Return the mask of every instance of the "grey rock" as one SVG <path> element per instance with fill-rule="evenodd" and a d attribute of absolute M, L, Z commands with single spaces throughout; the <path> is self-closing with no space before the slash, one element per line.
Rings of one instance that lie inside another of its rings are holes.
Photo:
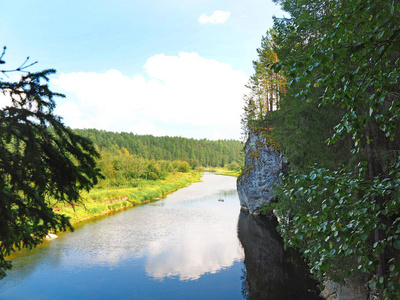
<path fill-rule="evenodd" d="M 345 280 L 346 284 L 343 286 L 338 283 L 329 280 L 324 282 L 324 289 L 321 293 L 321 297 L 327 300 L 368 300 L 369 296 L 368 290 L 365 285 L 357 281 L 351 280 Z"/>
<path fill-rule="evenodd" d="M 255 214 L 259 213 L 260 205 L 264 203 L 270 203 L 273 199 L 273 188 L 279 184 L 279 174 L 287 171 L 287 161 L 283 153 L 276 149 L 268 139 L 260 131 L 251 131 L 244 148 L 245 156 L 245 166 L 243 174 L 238 178 L 237 185 L 237 190 L 242 208 L 249 210 L 250 213 Z M 344 286 L 332 281 L 325 281 L 323 290 L 320 295 L 323 299 L 330 300 L 359 300 L 368 299 L 368 291 L 366 287 L 362 282 L 366 282 L 366 280 L 345 280 L 346 284 Z"/>
<path fill-rule="evenodd" d="M 238 178 L 237 187 L 241 206 L 247 209 L 252 213 L 258 213 L 261 204 L 271 202 L 273 198 L 273 193 L 274 185 L 277 185 L 279 181 L 279 174 L 286 170 L 287 164 L 286 160 L 282 152 L 278 151 L 272 144 L 270 140 L 258 131 L 251 131 L 245 146 L 245 168 L 243 174 Z"/>

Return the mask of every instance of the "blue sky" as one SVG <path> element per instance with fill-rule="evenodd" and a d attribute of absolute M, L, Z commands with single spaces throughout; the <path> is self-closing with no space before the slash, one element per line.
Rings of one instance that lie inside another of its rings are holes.
<path fill-rule="evenodd" d="M 154 0 L 112 0 L 79 0 L 60 1 L 3 0 L 0 12 L 0 33 L 2 45 L 7 46 L 6 62 L 8 68 L 17 66 L 28 56 L 40 62 L 30 70 L 53 68 L 58 72 L 51 79 L 52 90 L 66 94 L 67 98 L 58 100 L 56 113 L 63 117 L 65 123 L 73 128 L 95 128 L 113 131 L 123 131 L 145 134 L 191 137 L 195 138 L 222 139 L 240 138 L 240 117 L 245 84 L 252 73 L 252 60 L 257 59 L 256 48 L 260 46 L 261 37 L 272 25 L 272 16 L 282 17 L 284 13 L 270 0 L 213 0 L 172 0 L 168 1 Z"/>

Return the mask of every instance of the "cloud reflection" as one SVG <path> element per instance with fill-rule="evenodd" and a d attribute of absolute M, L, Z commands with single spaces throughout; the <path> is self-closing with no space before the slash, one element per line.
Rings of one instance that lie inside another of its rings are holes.
<path fill-rule="evenodd" d="M 243 259 L 243 251 L 235 233 L 236 222 L 232 222 L 222 219 L 221 222 L 210 224 L 205 224 L 201 222 L 196 222 L 192 223 L 188 226 L 179 228 L 176 234 L 180 241 L 179 243 L 171 243 L 167 238 L 158 240 L 150 243 L 146 257 L 146 261 L 145 268 L 148 275 L 160 280 L 166 277 L 179 277 L 180 280 L 194 280 L 200 278 L 203 274 L 210 273 L 215 273 L 225 268 L 232 266 L 234 262 Z M 234 234 L 226 234 L 230 232 Z"/>
<path fill-rule="evenodd" d="M 157 280 L 162 280 L 166 277 L 175 277 L 182 281 L 195 280 L 207 273 L 215 273 L 225 268 L 232 266 L 234 262 L 243 260 L 244 256 L 243 249 L 237 237 L 237 218 L 240 208 L 236 191 L 230 193 L 223 189 L 227 177 L 211 175 L 213 180 L 209 182 L 207 176 L 202 177 L 209 189 L 204 189 L 204 182 L 192 185 L 185 189 L 177 191 L 161 201 L 129 210 L 77 230 L 64 245 L 62 236 L 57 242 L 63 243 L 62 250 L 63 260 L 68 262 L 68 268 L 91 268 L 99 266 L 113 269 L 130 263 L 129 260 L 143 259 L 147 275 Z M 225 202 L 218 202 L 219 198 L 224 198 Z"/>

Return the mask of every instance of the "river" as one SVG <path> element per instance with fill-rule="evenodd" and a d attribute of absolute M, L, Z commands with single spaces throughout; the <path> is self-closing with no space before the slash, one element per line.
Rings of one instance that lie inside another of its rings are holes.
<path fill-rule="evenodd" d="M 19 252 L 13 256 L 13 268 L 0 283 L 0 299 L 212 299 L 317 299 L 315 283 L 311 280 L 303 262 L 295 254 L 285 252 L 274 221 L 252 216 L 241 210 L 236 189 L 236 178 L 206 172 L 201 182 L 195 183 L 168 196 L 164 199 L 76 225 L 76 232 L 62 233 L 57 239 L 46 241 L 37 248 Z"/>

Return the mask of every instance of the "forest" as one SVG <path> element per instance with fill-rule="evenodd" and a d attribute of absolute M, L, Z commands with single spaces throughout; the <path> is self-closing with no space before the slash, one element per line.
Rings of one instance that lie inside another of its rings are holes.
<path fill-rule="evenodd" d="M 74 129 L 73 132 L 92 141 L 100 155 L 97 162 L 104 178 L 99 180 L 97 187 L 118 186 L 135 186 L 138 179 L 152 180 L 165 179 L 168 174 L 175 172 L 186 172 L 202 167 L 225 167 L 231 170 L 238 170 L 242 164 L 243 158 L 242 150 L 243 146 L 242 142 L 235 140 L 225 140 L 211 141 L 206 139 L 198 140 L 179 137 L 157 137 L 150 135 L 139 135 L 132 133 L 117 133 L 94 129 Z"/>
<path fill-rule="evenodd" d="M 221 167 L 234 162 L 242 166 L 243 161 L 243 143 L 236 140 L 220 140 L 214 141 L 205 139 L 197 140 L 192 138 L 174 137 L 165 136 L 161 137 L 157 137 L 150 135 L 139 135 L 132 133 L 120 132 L 122 133 L 108 132 L 103 130 L 91 129 L 76 129 L 73 131 L 82 136 L 90 139 L 97 147 L 100 151 L 116 153 L 124 148 L 131 154 L 150 160 L 165 160 L 169 161 L 182 160 L 189 162 L 192 168 L 199 166 L 208 167 L 206 166 Z"/>
<path fill-rule="evenodd" d="M 213 171 L 221 171 L 232 176 L 240 171 L 242 158 L 242 142 L 234 140 L 224 140 L 212 141 L 204 139 L 198 140 L 179 137 L 157 137 L 150 135 L 137 135 L 133 133 L 117 133 L 94 129 L 73 129 L 72 132 L 78 136 L 91 142 L 99 155 L 95 160 L 97 167 L 101 174 L 96 185 L 88 192 L 84 191 L 80 193 L 81 201 L 73 205 L 60 203 L 55 199 L 51 200 L 53 210 L 70 218 L 72 224 L 100 215 L 144 203 L 164 197 L 168 194 L 193 182 L 200 181 L 200 177 L 205 167 Z"/>
<path fill-rule="evenodd" d="M 275 0 L 291 16 L 287 18 L 275 18 L 273 28 L 263 37 L 254 66 L 254 73 L 249 82 L 242 122 L 244 132 L 247 136 L 253 130 L 264 130 L 284 152 L 290 164 L 288 174 L 281 174 L 281 184 L 276 189 L 277 202 L 268 206 L 264 210 L 274 210 L 281 220 L 280 231 L 287 247 L 296 247 L 301 251 L 310 265 L 311 271 L 320 281 L 331 280 L 344 284 L 350 280 L 366 285 L 371 296 L 380 299 L 400 299 L 400 281 L 400 83 L 400 3 L 396 1 L 354 0 L 345 1 L 305 0 Z"/>

